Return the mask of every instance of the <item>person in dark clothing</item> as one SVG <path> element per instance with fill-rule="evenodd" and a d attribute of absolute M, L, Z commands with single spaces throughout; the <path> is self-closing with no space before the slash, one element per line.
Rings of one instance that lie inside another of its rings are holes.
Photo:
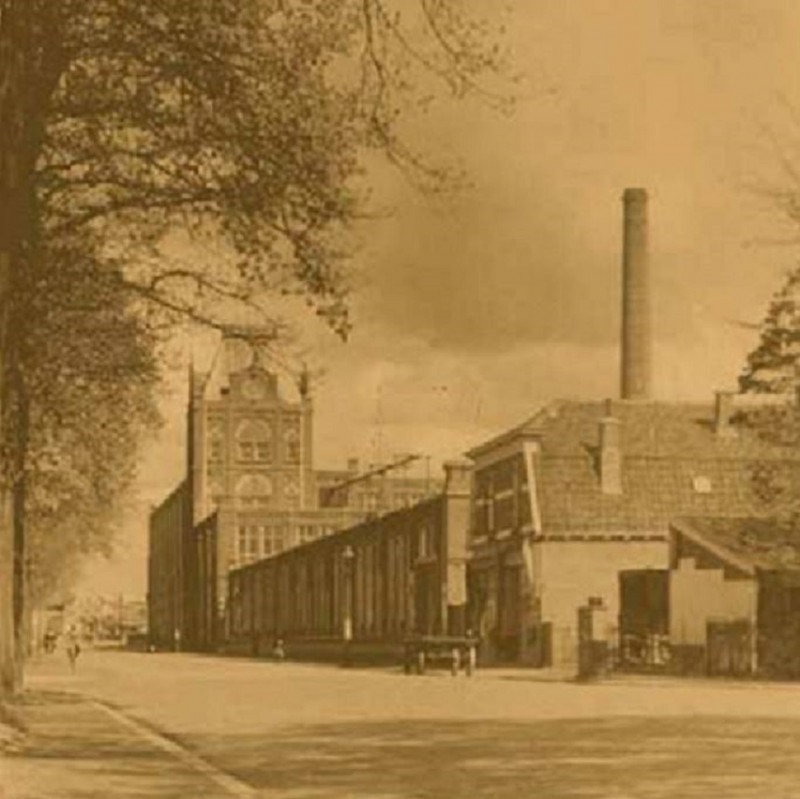
<path fill-rule="evenodd" d="M 73 673 L 76 669 L 77 660 L 80 653 L 80 646 L 77 635 L 74 630 L 71 630 L 67 637 L 66 646 L 66 652 L 70 665 L 71 670 Z"/>

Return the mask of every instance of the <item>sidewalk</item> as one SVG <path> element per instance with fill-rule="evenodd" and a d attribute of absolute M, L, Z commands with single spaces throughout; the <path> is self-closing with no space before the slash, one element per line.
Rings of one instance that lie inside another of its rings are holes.
<path fill-rule="evenodd" d="M 37 690 L 28 693 L 12 710 L 28 731 L 21 743 L 16 743 L 0 753 L 0 799 L 88 799 L 92 797 L 109 797 L 129 799 L 175 799 L 229 796 L 204 775 L 162 749 L 108 713 L 100 705 L 65 692 Z"/>

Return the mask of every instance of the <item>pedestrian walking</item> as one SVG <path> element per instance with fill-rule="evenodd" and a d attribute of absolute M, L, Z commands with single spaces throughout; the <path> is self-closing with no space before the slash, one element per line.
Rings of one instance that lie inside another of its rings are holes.
<path fill-rule="evenodd" d="M 272 657 L 273 659 L 281 661 L 285 659 L 285 648 L 283 639 L 279 637 L 275 640 L 272 651 Z"/>
<path fill-rule="evenodd" d="M 77 660 L 80 653 L 80 645 L 76 634 L 74 630 L 70 630 L 66 644 L 66 652 L 70 665 L 71 671 L 75 673 Z"/>

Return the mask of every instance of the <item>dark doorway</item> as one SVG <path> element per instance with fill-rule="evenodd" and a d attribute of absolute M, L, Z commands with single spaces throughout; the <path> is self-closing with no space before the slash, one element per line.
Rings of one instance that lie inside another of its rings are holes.
<path fill-rule="evenodd" d="M 656 669 L 666 666 L 669 659 L 669 570 L 646 569 L 622 571 L 619 578 L 620 592 L 620 660 L 622 665 L 628 668 Z"/>

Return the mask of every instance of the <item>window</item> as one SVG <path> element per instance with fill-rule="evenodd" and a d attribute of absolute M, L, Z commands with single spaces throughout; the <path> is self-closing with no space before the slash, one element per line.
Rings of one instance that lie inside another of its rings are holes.
<path fill-rule="evenodd" d="M 493 469 L 493 487 L 495 492 L 499 493 L 513 489 L 514 482 L 515 460 L 509 459 L 496 464 Z"/>
<path fill-rule="evenodd" d="M 259 421 L 247 421 L 240 424 L 236 432 L 236 441 L 239 460 L 247 462 L 255 462 L 268 463 L 272 461 L 272 429 L 267 423 Z"/>
<path fill-rule="evenodd" d="M 248 553 L 249 557 L 253 559 L 257 558 L 260 554 L 260 546 L 262 538 L 262 528 L 258 527 L 251 527 L 250 532 L 249 548 Z"/>
<path fill-rule="evenodd" d="M 306 543 L 314 540 L 319 537 L 318 530 L 315 525 L 300 525 L 300 543 Z"/>
<path fill-rule="evenodd" d="M 235 563 L 240 566 L 244 561 L 248 546 L 249 530 L 247 526 L 243 525 L 238 528 L 237 544 L 234 556 Z"/>
<path fill-rule="evenodd" d="M 514 500 L 513 496 L 507 496 L 494 500 L 493 505 L 494 517 L 493 528 L 497 531 L 505 531 L 513 528 L 515 523 L 514 516 Z"/>
<path fill-rule="evenodd" d="M 237 565 L 243 565 L 254 561 L 262 557 L 263 539 L 263 528 L 257 526 L 247 525 L 240 525 L 238 531 L 235 558 Z"/>
<path fill-rule="evenodd" d="M 242 508 L 253 508 L 266 507 L 270 505 L 273 493 L 273 487 L 271 482 L 265 475 L 246 475 L 240 478 L 236 485 L 235 494 L 238 506 Z"/>
<path fill-rule="evenodd" d="M 800 610 L 800 589 L 796 587 L 786 588 L 786 612 L 795 616 Z"/>
<path fill-rule="evenodd" d="M 265 527 L 262 541 L 263 549 L 263 555 L 267 557 L 273 554 L 274 548 L 273 541 L 275 533 L 275 527 Z"/>
<path fill-rule="evenodd" d="M 710 479 L 706 476 L 702 475 L 698 475 L 693 478 L 692 483 L 694 491 L 701 494 L 708 494 L 712 492 L 712 485 Z"/>
<path fill-rule="evenodd" d="M 473 517 L 473 529 L 475 537 L 482 537 L 487 535 L 491 532 L 493 525 L 493 489 L 489 471 L 484 470 L 477 473 L 475 481 L 475 495 Z"/>
<path fill-rule="evenodd" d="M 287 463 L 295 464 L 299 464 L 301 459 L 300 436 L 298 428 L 292 425 L 285 431 L 284 435 L 285 459 Z"/>
<path fill-rule="evenodd" d="M 435 554 L 433 548 L 432 531 L 427 525 L 418 530 L 418 558 L 426 558 Z"/>
<path fill-rule="evenodd" d="M 217 418 L 209 422 L 207 439 L 208 443 L 208 460 L 218 462 L 223 460 L 224 450 L 223 446 L 224 434 L 223 422 Z"/>

